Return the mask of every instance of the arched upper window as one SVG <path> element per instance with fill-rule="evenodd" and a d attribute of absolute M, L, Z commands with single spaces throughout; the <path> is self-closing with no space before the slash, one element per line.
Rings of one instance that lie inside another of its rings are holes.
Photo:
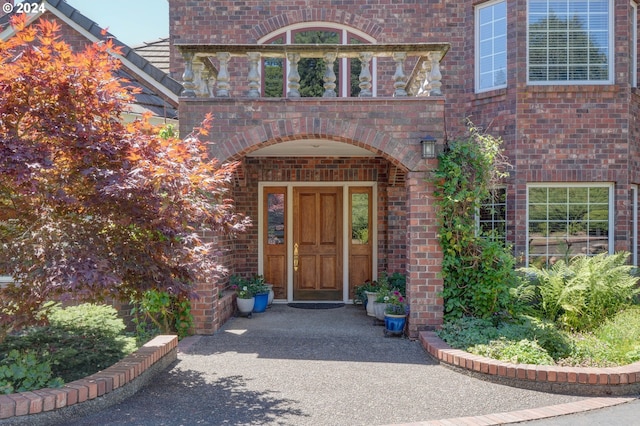
<path fill-rule="evenodd" d="M 362 44 L 375 43 L 375 39 L 357 30 L 341 25 L 330 24 L 325 22 L 306 22 L 285 27 L 258 40 L 258 44 Z M 324 91 L 323 84 L 323 78 L 325 71 L 325 62 L 320 58 L 302 58 L 298 65 L 298 71 L 300 75 L 300 96 L 305 97 L 321 97 Z M 343 58 L 334 62 L 334 70 L 336 77 L 336 91 L 339 97 L 357 97 L 360 91 L 359 80 L 361 65 L 359 59 L 351 59 Z M 288 68 L 284 59 L 270 58 L 263 61 L 263 97 L 284 97 L 286 90 L 287 72 Z M 372 63 L 372 92 L 375 97 L 375 57 Z"/>

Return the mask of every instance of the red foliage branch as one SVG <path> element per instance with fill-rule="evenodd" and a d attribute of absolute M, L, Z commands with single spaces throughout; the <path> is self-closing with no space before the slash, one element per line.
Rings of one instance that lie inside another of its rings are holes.
<path fill-rule="evenodd" d="M 5 42 L 0 41 L 0 249 L 0 275 L 12 275 L 14 284 L 0 291 L 0 324 L 33 321 L 39 308 L 48 300 L 67 296 L 79 300 L 98 300 L 105 297 L 122 297 L 133 292 L 152 288 L 192 296 L 194 283 L 215 276 L 220 269 L 212 245 L 202 238 L 203 232 L 231 234 L 243 231 L 250 221 L 236 212 L 229 191 L 235 164 L 219 164 L 209 155 L 208 145 L 200 140 L 208 133 L 211 117 L 185 139 L 163 134 L 144 119 L 126 125 L 121 119 L 132 101 L 127 85 L 114 74 L 120 64 L 111 53 L 118 51 L 111 41 L 96 43 L 77 53 L 58 37 L 59 29 L 55 23 L 45 21 L 26 27 L 24 19 L 13 19 L 16 36 Z"/>

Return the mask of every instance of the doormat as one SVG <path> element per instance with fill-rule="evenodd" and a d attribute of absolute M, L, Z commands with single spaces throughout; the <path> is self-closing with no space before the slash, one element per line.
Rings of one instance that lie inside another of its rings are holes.
<path fill-rule="evenodd" d="M 343 307 L 346 305 L 343 303 L 289 303 L 288 306 L 293 308 L 304 309 L 331 309 Z"/>

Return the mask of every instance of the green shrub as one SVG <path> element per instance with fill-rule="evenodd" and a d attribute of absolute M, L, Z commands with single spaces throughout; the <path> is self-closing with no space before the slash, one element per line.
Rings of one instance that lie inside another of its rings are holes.
<path fill-rule="evenodd" d="M 607 355 L 607 359 L 617 365 L 623 365 L 635 362 L 640 361 L 640 306 L 634 306 L 620 312 L 596 329 L 593 334 L 598 340 L 607 344 L 611 351 Z"/>
<path fill-rule="evenodd" d="M 604 367 L 624 365 L 640 361 L 640 306 L 635 306 L 617 314 L 592 332 L 576 334 L 572 341 L 573 349 L 570 355 L 560 361 L 562 365 L 583 366 Z"/>
<path fill-rule="evenodd" d="M 467 316 L 488 318 L 498 312 L 508 312 L 511 306 L 510 290 L 519 283 L 514 270 L 515 259 L 508 249 L 498 242 L 478 232 L 475 216 L 483 201 L 490 197 L 491 187 L 507 176 L 504 170 L 507 165 L 502 154 L 501 141 L 483 133 L 472 125 L 468 135 L 451 142 L 448 150 L 438 157 L 438 167 L 433 174 L 434 194 L 437 199 L 438 237 L 443 253 L 442 267 L 444 310 L 445 320 Z"/>
<path fill-rule="evenodd" d="M 398 272 L 394 272 L 393 274 L 388 277 L 389 285 L 391 289 L 396 289 L 402 294 L 400 295 L 406 296 L 406 275 Z"/>
<path fill-rule="evenodd" d="M 539 319 L 532 317 L 521 317 L 525 331 L 525 335 L 527 339 L 535 340 L 540 346 L 546 350 L 549 355 L 555 360 L 565 357 L 571 352 L 572 348 L 571 343 L 571 339 L 568 333 L 558 329 L 554 323 L 549 321 Z"/>
<path fill-rule="evenodd" d="M 447 321 L 444 323 L 441 329 L 437 331 L 437 335 L 452 347 L 465 350 L 473 345 L 490 343 L 488 342 L 499 337 L 497 329 L 489 319 L 483 319 L 472 317 L 463 317 L 458 319 Z"/>
<path fill-rule="evenodd" d="M 568 356 L 558 361 L 559 364 L 565 366 L 588 367 L 611 367 L 617 365 L 615 361 L 613 361 L 614 355 L 611 345 L 607 342 L 599 340 L 596 336 L 591 333 L 581 333 L 573 336 L 572 341 L 572 351 Z"/>
<path fill-rule="evenodd" d="M 191 308 L 190 300 L 186 296 L 180 295 L 173 295 L 165 291 L 149 290 L 142 293 L 136 293 L 131 298 L 131 302 L 133 306 L 132 313 L 134 316 L 138 331 L 143 331 L 145 336 L 151 329 L 156 329 L 163 333 L 177 333 L 180 339 L 187 336 L 193 326 L 193 317 L 190 312 Z M 150 326 L 147 320 L 154 325 Z"/>
<path fill-rule="evenodd" d="M 543 348 L 534 340 L 523 339 L 518 341 L 512 341 L 502 338 L 492 341 L 488 344 L 478 345 L 470 347 L 469 352 L 475 354 L 507 362 L 528 364 L 545 365 L 553 365 L 554 361 L 544 348 Z"/>
<path fill-rule="evenodd" d="M 99 305 L 86 303 L 76 306 L 71 306 L 63 309 L 61 308 L 54 309 L 49 313 L 48 318 L 49 324 L 54 327 L 73 330 L 81 330 L 84 335 L 93 333 L 102 336 L 120 336 L 125 330 L 125 325 L 122 319 L 118 317 L 118 313 L 112 306 L 104 305 Z"/>
<path fill-rule="evenodd" d="M 573 258 L 567 263 L 561 259 L 549 268 L 532 267 L 521 269 L 532 278 L 540 297 L 538 310 L 544 318 L 558 322 L 563 328 L 581 331 L 592 330 L 624 308 L 631 305 L 640 290 L 637 285 L 637 278 L 632 275 L 633 267 L 626 263 L 630 253 L 620 252 L 613 255 L 601 254 L 591 257 L 581 255 Z"/>
<path fill-rule="evenodd" d="M 54 308 L 49 316 L 50 322 L 49 326 L 27 328 L 19 333 L 8 336 L 0 346 L 0 354 L 8 353 L 15 349 L 21 352 L 32 350 L 39 362 L 49 361 L 53 376 L 60 377 L 66 382 L 82 378 L 112 365 L 136 349 L 135 339 L 115 334 L 116 330 L 122 331 L 125 327 L 123 321 L 117 317 L 117 313 L 113 307 L 100 305 L 85 304 L 62 309 Z"/>
<path fill-rule="evenodd" d="M 5 356 L 0 358 L 0 394 L 9 394 L 19 392 L 30 391 L 40 389 L 47 387 L 60 387 L 64 384 L 61 378 L 52 378 L 52 372 L 50 363 L 45 360 L 39 360 L 35 353 L 28 351 L 22 353 L 16 350 L 12 350 Z"/>
<path fill-rule="evenodd" d="M 439 337 L 454 348 L 472 351 L 475 346 L 481 345 L 492 346 L 494 342 L 502 340 L 514 343 L 524 340 L 535 341 L 538 346 L 544 350 L 546 354 L 553 359 L 565 358 L 571 351 L 571 341 L 565 333 L 557 329 L 553 323 L 529 317 L 522 317 L 509 322 L 503 321 L 495 324 L 489 319 L 480 319 L 472 317 L 464 317 L 459 319 L 446 322 L 438 333 Z"/>

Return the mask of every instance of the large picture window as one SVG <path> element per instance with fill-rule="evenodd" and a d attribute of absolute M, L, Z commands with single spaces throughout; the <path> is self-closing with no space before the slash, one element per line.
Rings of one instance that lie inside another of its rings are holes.
<path fill-rule="evenodd" d="M 613 54 L 612 39 L 612 9 L 610 0 L 528 0 L 528 83 L 573 83 L 609 83 L 613 82 L 612 58 Z"/>
<path fill-rule="evenodd" d="M 506 72 L 507 68 L 507 18 L 506 1 L 502 0 L 480 5 L 476 7 L 476 78 L 476 92 L 480 92 L 505 87 L 507 80 Z"/>
<path fill-rule="evenodd" d="M 528 186 L 527 202 L 528 206 L 527 213 L 528 262 L 540 265 L 553 263 L 559 259 L 566 259 L 580 254 L 591 255 L 610 251 L 613 245 L 612 238 L 613 206 L 613 185 L 607 184 L 547 186 L 533 184 Z"/>

